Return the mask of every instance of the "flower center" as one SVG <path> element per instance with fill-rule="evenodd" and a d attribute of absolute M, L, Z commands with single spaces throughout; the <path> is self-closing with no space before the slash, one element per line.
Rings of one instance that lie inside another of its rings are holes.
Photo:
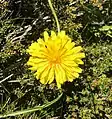
<path fill-rule="evenodd" d="M 50 62 L 54 64 L 56 64 L 60 63 L 60 57 L 58 56 L 54 56 L 51 60 Z"/>
<path fill-rule="evenodd" d="M 57 51 L 50 53 L 49 54 L 49 58 L 48 59 L 51 66 L 56 64 L 60 64 L 61 62 L 61 58 L 59 52 L 55 52 Z"/>
<path fill-rule="evenodd" d="M 61 53 L 60 49 L 59 51 L 60 45 L 58 45 L 57 41 L 55 44 L 54 41 L 49 41 L 48 44 L 49 42 L 47 49 L 47 58 L 49 62 L 50 66 L 57 64 L 60 64 L 61 62 L 61 58 L 60 51 Z"/>

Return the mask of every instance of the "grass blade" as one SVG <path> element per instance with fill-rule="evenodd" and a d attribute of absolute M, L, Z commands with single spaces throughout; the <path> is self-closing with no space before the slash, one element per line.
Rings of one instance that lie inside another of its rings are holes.
<path fill-rule="evenodd" d="M 3 118 L 11 116 L 15 116 L 27 113 L 29 113 L 41 110 L 47 107 L 48 107 L 56 102 L 62 97 L 63 93 L 61 93 L 57 98 L 50 102 L 48 102 L 48 103 L 41 106 L 37 106 L 33 108 L 23 110 L 22 112 L 22 110 L 18 111 L 8 114 L 4 114 L 0 115 L 0 118 Z"/>

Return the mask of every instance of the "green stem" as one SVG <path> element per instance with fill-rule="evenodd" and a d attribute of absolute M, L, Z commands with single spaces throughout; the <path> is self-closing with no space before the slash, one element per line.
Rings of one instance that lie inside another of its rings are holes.
<path fill-rule="evenodd" d="M 51 0 L 48 0 L 49 5 L 53 15 L 54 15 L 55 20 L 57 25 L 58 32 L 60 32 L 60 28 L 58 18 L 52 5 Z"/>

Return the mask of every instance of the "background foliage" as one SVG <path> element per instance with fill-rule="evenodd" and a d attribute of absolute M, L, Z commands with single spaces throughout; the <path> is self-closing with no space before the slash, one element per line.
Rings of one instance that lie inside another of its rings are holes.
<path fill-rule="evenodd" d="M 83 72 L 78 79 L 74 80 L 72 83 L 66 82 L 62 87 L 64 94 L 62 98 L 55 104 L 46 109 L 32 113 L 21 115 L 13 117 L 15 119 L 35 119 L 39 118 L 44 119 L 54 118 L 64 119 L 62 118 L 69 119 L 112 119 L 112 74 L 111 76 L 112 68 L 112 8 L 112 4 L 111 0 L 85 0 L 87 1 L 79 0 L 53 0 L 53 4 L 57 13 L 59 20 L 61 28 L 62 29 L 66 30 L 70 37 L 75 41 L 77 45 L 82 45 L 86 54 L 86 58 L 84 60 L 85 64 L 82 68 L 84 69 Z M 28 70 L 26 63 L 29 57 L 29 56 L 26 52 L 26 50 L 30 44 L 38 39 L 40 35 L 42 36 L 43 31 L 52 29 L 56 31 L 56 25 L 47 1 L 48 0 L 1 0 L 0 3 L 0 68 L 0 113 L 3 114 L 10 113 L 15 111 L 35 107 L 33 106 L 41 105 L 56 98 L 61 92 L 55 87 L 55 84 L 45 86 L 39 83 L 34 77 L 32 72 Z M 7 119 L 13 119 L 11 117 L 7 117 Z"/>

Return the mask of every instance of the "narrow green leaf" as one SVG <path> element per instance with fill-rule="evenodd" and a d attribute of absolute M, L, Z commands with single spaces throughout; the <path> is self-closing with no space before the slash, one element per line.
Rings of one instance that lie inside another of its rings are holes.
<path fill-rule="evenodd" d="M 4 118 L 10 116 L 16 116 L 22 114 L 29 113 L 41 110 L 47 107 L 48 107 L 56 102 L 62 97 L 63 93 L 61 93 L 57 98 L 50 102 L 48 102 L 48 103 L 41 106 L 37 106 L 33 108 L 22 110 L 18 111 L 8 114 L 4 114 L 0 115 L 0 118 Z"/>

